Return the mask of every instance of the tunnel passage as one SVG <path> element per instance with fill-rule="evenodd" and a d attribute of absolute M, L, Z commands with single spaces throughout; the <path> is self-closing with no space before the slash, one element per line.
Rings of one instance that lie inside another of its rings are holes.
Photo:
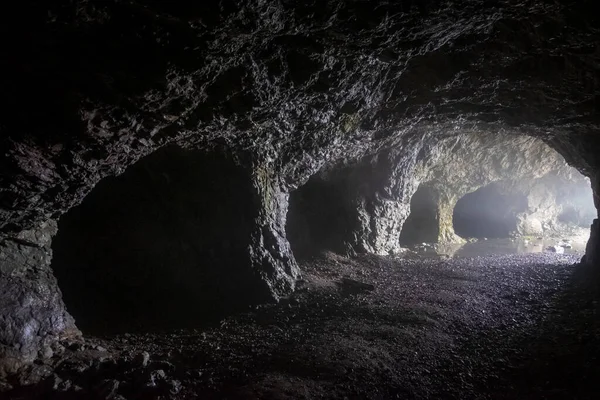
<path fill-rule="evenodd" d="M 248 304 L 253 295 L 247 287 L 247 240 L 256 211 L 251 202 L 252 195 L 247 173 L 223 153 L 207 153 L 172 147 L 157 151 L 128 168 L 123 175 L 102 180 L 78 207 L 73 208 L 60 219 L 58 233 L 53 243 L 54 257 L 52 264 L 67 307 L 84 333 L 111 332 L 179 327 L 200 324 Z"/>
<path fill-rule="evenodd" d="M 453 216 L 453 224 L 456 234 L 464 238 L 507 238 L 517 231 L 518 219 L 517 214 L 527 210 L 528 203 L 525 195 L 518 193 L 505 193 L 498 184 L 492 183 L 466 195 L 459 199 L 454 209 Z"/>
<path fill-rule="evenodd" d="M 330 250 L 342 253 L 346 250 L 344 240 L 347 234 L 353 231 L 351 203 L 350 198 L 344 186 L 332 181 L 326 181 L 317 176 L 312 176 L 305 185 L 290 193 L 286 227 L 286 233 L 294 254 L 298 258 L 310 257 L 326 250 Z"/>
<path fill-rule="evenodd" d="M 400 245 L 412 245 L 423 242 L 428 243 L 437 242 L 439 230 L 439 217 L 437 207 L 437 197 L 432 189 L 424 185 L 420 185 L 417 190 L 412 196 L 410 204 L 410 213 L 403 226 L 400 235 Z"/>

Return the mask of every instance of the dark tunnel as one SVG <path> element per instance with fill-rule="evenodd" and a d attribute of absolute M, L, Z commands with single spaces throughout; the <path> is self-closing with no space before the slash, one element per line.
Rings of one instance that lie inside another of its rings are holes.
<path fill-rule="evenodd" d="M 593 399 L 600 393 L 600 164 L 600 20 L 593 0 L 512 1 L 506 0 L 295 1 L 23 0 L 1 13 L 0 102 L 4 117 L 0 121 L 0 400 L 354 399 Z"/>
<path fill-rule="evenodd" d="M 352 211 L 347 207 L 351 207 L 347 199 L 346 189 L 338 182 L 325 181 L 315 175 L 298 189 L 290 193 L 286 227 L 286 233 L 294 254 L 299 259 L 313 256 L 327 250 L 337 251 L 341 253 L 345 252 L 344 241 L 345 235 L 352 230 Z"/>
<path fill-rule="evenodd" d="M 72 209 L 60 219 L 58 233 L 53 243 L 54 258 L 52 264 L 68 307 L 83 332 L 107 332 L 193 325 L 212 320 L 248 301 L 252 294 L 244 292 L 245 241 L 255 212 L 249 200 L 249 183 L 243 171 L 223 153 L 190 151 L 171 146 L 152 154 L 127 169 L 123 175 L 101 181 L 78 207 Z"/>

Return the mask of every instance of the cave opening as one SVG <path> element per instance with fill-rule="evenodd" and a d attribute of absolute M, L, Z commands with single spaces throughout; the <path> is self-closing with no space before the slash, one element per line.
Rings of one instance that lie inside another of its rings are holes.
<path fill-rule="evenodd" d="M 339 183 L 325 180 L 315 174 L 305 184 L 290 193 L 286 225 L 286 234 L 295 257 L 301 259 L 316 255 L 324 251 L 330 250 L 342 253 L 344 249 L 343 241 L 344 233 L 352 231 L 350 215 L 352 211 L 347 209 L 349 203 L 344 200 L 347 196 L 345 188 Z"/>
<path fill-rule="evenodd" d="M 146 156 L 117 177 L 105 178 L 85 197 L 82 203 L 62 216 L 53 245 L 52 267 L 57 277 L 68 309 L 75 318 L 79 328 L 86 333 L 108 333 L 180 327 L 206 323 L 249 304 L 252 296 L 244 282 L 248 278 L 246 270 L 247 237 L 256 211 L 251 204 L 250 183 L 245 172 L 224 152 L 206 152 L 185 150 L 178 147 L 167 147 Z"/>
<path fill-rule="evenodd" d="M 527 197 L 521 193 L 506 193 L 499 184 L 493 183 L 465 195 L 456 202 L 453 214 L 453 225 L 456 234 L 464 238 L 507 238 L 514 234 L 518 231 L 519 213 L 526 212 L 528 205 Z"/>
<path fill-rule="evenodd" d="M 425 185 L 421 184 L 413 195 L 410 202 L 410 213 L 403 225 L 400 235 L 400 245 L 404 246 L 409 245 L 414 245 L 420 243 L 432 243 L 437 241 L 439 232 L 439 217 L 437 207 L 437 197 L 433 189 Z"/>

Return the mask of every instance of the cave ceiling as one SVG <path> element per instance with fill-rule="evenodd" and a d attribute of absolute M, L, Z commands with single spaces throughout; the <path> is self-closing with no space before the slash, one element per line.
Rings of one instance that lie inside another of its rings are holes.
<path fill-rule="evenodd" d="M 266 168 L 284 191 L 295 188 L 324 166 L 356 159 L 401 145 L 407 140 L 431 140 L 469 130 L 540 136 L 585 174 L 592 176 L 599 169 L 600 81 L 599 19 L 591 1 L 498 1 L 429 2 L 305 1 L 266 1 L 262 0 L 189 2 L 135 1 L 65 1 L 19 1 L 14 11 L 0 15 L 0 32 L 4 42 L 0 59 L 0 103 L 5 117 L 0 122 L 0 221 L 2 232 L 16 231 L 58 215 L 79 202 L 102 177 L 122 173 L 125 167 L 160 147 L 173 142 L 189 148 L 226 147 L 246 166 Z"/>

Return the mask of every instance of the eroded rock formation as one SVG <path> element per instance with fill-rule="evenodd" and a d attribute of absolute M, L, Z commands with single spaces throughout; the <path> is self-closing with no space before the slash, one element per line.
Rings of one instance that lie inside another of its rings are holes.
<path fill-rule="evenodd" d="M 134 162 L 168 144 L 211 151 L 225 148 L 243 171 L 245 189 L 239 196 L 253 222 L 244 225 L 248 235 L 236 245 L 266 297 L 275 299 L 291 291 L 296 272 L 284 229 L 288 194 L 302 185 L 333 185 L 332 192 L 343 199 L 325 197 L 326 207 L 349 207 L 353 215 L 331 226 L 339 251 L 368 251 L 385 255 L 398 249 L 398 232 L 409 211 L 410 198 L 417 189 L 417 180 L 404 178 L 418 172 L 418 166 L 432 156 L 439 139 L 478 131 L 540 137 L 591 179 L 597 201 L 600 142 L 594 135 L 599 126 L 598 23 L 592 2 L 566 1 L 528 4 L 514 1 L 466 1 L 459 7 L 442 1 L 388 3 L 353 1 L 268 2 L 263 0 L 190 2 L 34 0 L 19 2 L 11 13 L 0 13 L 0 34 L 5 39 L 0 69 L 5 71 L 0 85 L 0 106 L 6 116 L 0 124 L 0 220 L 1 262 L 0 359 L 28 361 L 56 337 L 76 330 L 62 303 L 55 279 L 48 268 L 51 231 L 40 242 L 26 238 L 55 225 L 59 217 L 81 201 L 103 177 L 120 174 Z M 598 231 L 593 230 L 587 261 L 596 260 Z M 245 282 L 255 288 L 255 278 Z"/>
<path fill-rule="evenodd" d="M 477 133 L 473 134 L 466 133 L 455 139 L 441 141 L 431 156 L 420 168 L 421 172 L 413 175 L 429 192 L 435 203 L 435 218 L 437 222 L 437 242 L 460 242 L 461 238 L 454 232 L 454 221 L 457 203 L 467 195 L 489 186 L 488 194 L 476 198 L 480 206 L 489 208 L 488 213 L 495 208 L 507 208 L 498 211 L 498 215 L 505 214 L 505 226 L 496 234 L 506 237 L 511 234 L 528 235 L 559 235 L 567 229 L 566 220 L 561 224 L 559 217 L 568 212 L 578 214 L 588 211 L 591 197 L 588 181 L 573 168 L 568 166 L 562 156 L 543 142 L 534 138 L 516 137 L 500 134 Z M 589 224 L 594 218 L 587 213 L 584 225 Z M 581 216 L 573 216 L 572 222 L 581 224 Z M 484 207 L 478 212 L 485 212 Z M 464 204 L 468 208 L 474 206 Z"/>
<path fill-rule="evenodd" d="M 368 252 L 385 255 L 402 251 L 401 245 L 428 242 L 452 243 L 465 241 L 454 232 L 454 219 L 457 203 L 466 196 L 488 186 L 492 190 L 478 200 L 488 211 L 505 206 L 506 221 L 497 221 L 499 231 L 490 236 L 538 235 L 559 235 L 567 230 L 567 219 L 576 224 L 589 224 L 594 218 L 588 214 L 583 218 L 579 214 L 590 209 L 592 195 L 587 180 L 565 162 L 564 158 L 542 141 L 531 137 L 482 132 L 461 132 L 458 136 L 454 135 L 435 140 L 425 134 L 394 149 L 366 157 L 354 164 L 326 168 L 291 195 L 290 222 L 296 224 L 287 231 L 297 254 L 325 249 L 345 254 Z M 474 218 L 479 218 L 482 225 L 494 222 L 480 218 L 486 209 L 482 208 Z M 561 225 L 560 216 L 567 217 Z"/>

